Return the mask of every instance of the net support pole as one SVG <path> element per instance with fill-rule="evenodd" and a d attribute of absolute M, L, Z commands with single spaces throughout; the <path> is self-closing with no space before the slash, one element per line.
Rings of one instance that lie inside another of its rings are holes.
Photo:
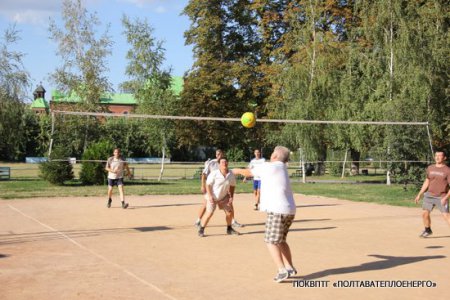
<path fill-rule="evenodd" d="M 391 185 L 390 171 L 390 167 L 391 165 L 388 161 L 387 165 L 386 180 L 386 185 Z M 390 158 L 390 149 L 389 145 L 387 149 L 388 159 Z"/>
<path fill-rule="evenodd" d="M 429 128 L 429 124 L 426 125 L 426 126 L 429 142 L 429 144 L 431 152 L 431 157 L 433 157 L 434 153 L 433 149 L 432 144 L 431 136 Z"/>
<path fill-rule="evenodd" d="M 347 158 L 348 152 L 347 148 L 346 150 L 344 160 L 342 168 L 342 171 L 341 178 L 344 178 L 345 174 L 345 169 Z"/>
<path fill-rule="evenodd" d="M 55 116 L 53 111 L 52 110 L 51 117 L 51 129 L 50 136 L 49 149 L 48 156 L 50 159 L 51 151 L 52 153 L 53 138 L 55 122 Z"/>

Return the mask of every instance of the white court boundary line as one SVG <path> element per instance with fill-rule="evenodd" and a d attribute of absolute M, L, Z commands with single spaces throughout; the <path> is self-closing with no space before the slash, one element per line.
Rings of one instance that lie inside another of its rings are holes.
<path fill-rule="evenodd" d="M 178 300 L 165 292 L 153 284 L 146 281 L 130 271 L 124 268 L 120 265 L 95 252 L 94 251 L 79 243 L 65 234 L 38 220 L 26 214 L 17 208 L 11 205 L 8 205 L 11 209 L 17 212 L 27 218 L 56 233 L 60 235 L 81 249 L 86 251 L 90 253 L 94 256 L 115 267 L 126 274 L 152 289 L 171 300 Z"/>

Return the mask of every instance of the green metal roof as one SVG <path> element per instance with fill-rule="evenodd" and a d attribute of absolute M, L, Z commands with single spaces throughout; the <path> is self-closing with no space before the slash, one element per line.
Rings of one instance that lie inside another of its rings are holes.
<path fill-rule="evenodd" d="M 183 89 L 184 81 L 183 82 L 183 77 L 179 76 L 173 76 L 172 78 L 171 89 L 176 96 L 180 96 Z"/>
<path fill-rule="evenodd" d="M 32 110 L 33 108 L 36 109 L 36 108 L 47 109 L 49 108 L 49 105 L 45 99 L 41 98 L 37 98 L 32 102 L 31 106 Z"/>
<path fill-rule="evenodd" d="M 100 102 L 101 104 L 118 105 L 136 105 L 136 100 L 133 94 L 125 94 L 118 93 L 116 94 L 109 94 L 101 97 Z M 62 103 L 76 103 L 81 102 L 80 97 L 74 93 L 70 93 L 68 96 L 56 90 L 52 90 L 52 101 Z M 171 89 L 176 96 L 180 95 L 183 89 L 183 77 L 179 76 L 172 77 Z"/>
<path fill-rule="evenodd" d="M 103 97 L 100 99 L 100 103 L 103 104 L 120 104 L 135 105 L 136 103 L 136 101 L 133 95 L 134 94 L 112 94 L 107 97 Z"/>

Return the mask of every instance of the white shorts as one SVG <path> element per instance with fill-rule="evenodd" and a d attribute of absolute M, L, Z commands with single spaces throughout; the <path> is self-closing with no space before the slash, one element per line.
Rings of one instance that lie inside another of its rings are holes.
<path fill-rule="evenodd" d="M 209 212 L 214 212 L 217 206 L 220 207 L 218 208 L 227 212 L 232 212 L 232 207 L 229 201 L 230 196 L 228 195 L 226 195 L 223 199 L 219 200 L 215 200 L 214 203 L 212 203 L 207 199 L 207 195 L 205 193 L 206 209 Z"/>

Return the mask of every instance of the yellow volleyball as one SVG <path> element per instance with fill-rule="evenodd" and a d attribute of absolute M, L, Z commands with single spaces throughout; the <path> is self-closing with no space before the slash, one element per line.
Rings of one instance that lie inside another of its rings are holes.
<path fill-rule="evenodd" d="M 256 120 L 255 115 L 251 112 L 245 112 L 241 117 L 241 122 L 243 126 L 247 128 L 251 128 L 255 126 L 256 122 Z"/>

